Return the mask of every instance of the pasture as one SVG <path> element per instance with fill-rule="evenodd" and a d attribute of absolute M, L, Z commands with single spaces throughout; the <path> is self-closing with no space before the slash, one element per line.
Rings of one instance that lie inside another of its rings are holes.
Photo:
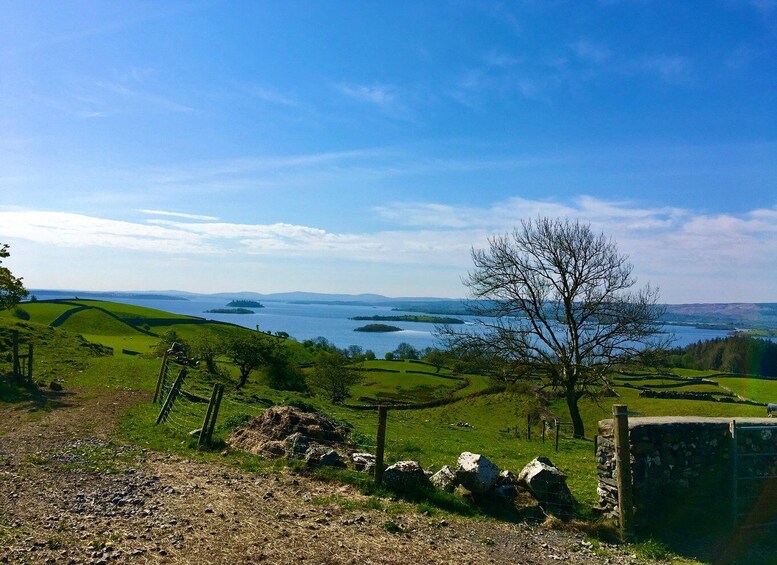
<path fill-rule="evenodd" d="M 388 462 L 412 458 L 431 470 L 453 463 L 462 451 L 482 452 L 501 468 L 517 472 L 534 457 L 543 454 L 568 473 L 570 487 L 578 503 L 577 513 L 587 517 L 597 497 L 593 441 L 571 439 L 565 402 L 553 398 L 545 408 L 561 420 L 559 452 L 554 452 L 553 431 L 543 444 L 541 421 L 527 417 L 538 414 L 536 400 L 519 391 L 503 390 L 472 397 L 472 393 L 488 391 L 490 380 L 482 375 L 456 375 L 448 368 L 438 368 L 422 362 L 374 360 L 353 364 L 361 377 L 346 405 L 334 405 L 318 395 L 270 389 L 263 371 L 255 371 L 244 388 L 236 391 L 237 369 L 220 357 L 221 376 L 214 376 L 192 369 L 186 388 L 197 394 L 206 395 L 217 380 L 227 386 L 216 432 L 221 441 L 239 423 L 272 405 L 293 402 L 309 404 L 329 414 L 351 428 L 356 444 L 367 450 L 374 450 L 377 422 L 375 411 L 351 409 L 348 405 L 384 402 L 421 403 L 448 398 L 453 402 L 430 409 L 389 411 L 386 452 Z M 192 453 L 193 440 L 176 429 L 153 425 L 158 407 L 150 403 L 160 362 L 150 354 L 164 332 L 171 330 L 188 340 L 209 331 L 217 335 L 249 329 L 140 307 L 100 301 L 72 300 L 23 304 L 31 319 L 21 322 L 11 312 L 0 314 L 0 329 L 6 333 L 13 327 L 21 330 L 23 340 L 33 340 L 36 348 L 36 377 L 45 382 L 58 379 L 68 390 L 121 389 L 146 393 L 150 401 L 128 408 L 117 432 L 124 441 L 156 449 L 186 452 L 195 457 L 211 457 L 206 453 Z M 641 388 L 729 394 L 764 403 L 777 400 L 777 382 L 694 371 L 675 371 L 673 379 L 656 375 L 614 375 L 616 396 L 580 402 L 588 439 L 594 436 L 598 420 L 610 417 L 612 403 L 627 404 L 629 409 L 647 416 L 682 415 L 740 417 L 765 415 L 765 407 L 717 401 L 641 397 Z M 285 340 L 296 361 L 309 362 L 313 356 L 295 341 Z M 234 465 L 247 465 L 244 455 L 232 454 Z M 121 355 L 121 349 L 136 351 L 143 355 Z M 7 370 L 7 360 L 0 358 L 0 370 Z M 712 383 L 698 383 L 698 377 L 706 377 Z"/>

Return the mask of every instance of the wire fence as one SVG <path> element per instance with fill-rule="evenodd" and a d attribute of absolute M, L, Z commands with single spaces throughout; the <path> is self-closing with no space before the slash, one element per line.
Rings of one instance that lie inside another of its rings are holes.
<path fill-rule="evenodd" d="M 191 437 L 197 437 L 199 445 L 211 445 L 216 422 L 224 388 L 222 384 L 215 384 L 210 399 L 205 398 L 184 389 L 183 387 L 188 370 L 174 362 L 174 347 L 164 354 L 153 401 L 161 404 L 160 410 L 156 424 L 164 424 L 179 434 Z"/>

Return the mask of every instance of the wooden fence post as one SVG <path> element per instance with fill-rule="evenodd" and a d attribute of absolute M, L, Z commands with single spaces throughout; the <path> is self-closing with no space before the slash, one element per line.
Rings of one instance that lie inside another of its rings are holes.
<path fill-rule="evenodd" d="M 731 527 L 735 529 L 738 521 L 738 472 L 738 461 L 737 446 L 738 440 L 736 430 L 736 420 L 732 420 L 729 426 L 732 440 L 731 446 L 732 450 L 732 470 L 731 474 L 732 478 L 732 490 L 731 494 L 732 498 L 731 513 Z"/>
<path fill-rule="evenodd" d="M 28 347 L 27 372 L 27 381 L 32 384 L 33 378 L 33 344 L 29 342 Z"/>
<path fill-rule="evenodd" d="M 631 538 L 633 506 L 629 435 L 628 410 L 626 405 L 613 405 L 613 428 L 615 444 L 616 472 L 618 495 L 618 508 L 620 520 L 620 530 L 622 539 Z"/>
<path fill-rule="evenodd" d="M 531 438 L 531 416 L 527 414 L 527 440 L 530 440 Z"/>
<path fill-rule="evenodd" d="M 559 442 L 560 423 L 558 419 L 554 419 L 555 435 L 555 452 L 558 452 Z"/>
<path fill-rule="evenodd" d="M 168 359 L 168 351 L 165 351 L 163 357 L 161 366 L 160 371 L 157 382 L 154 395 L 153 403 L 155 403 L 162 400 L 159 398 L 161 391 L 163 382 L 166 375 Z"/>
<path fill-rule="evenodd" d="M 543 417 L 542 424 L 542 441 L 543 445 L 545 443 L 546 429 L 547 423 L 545 419 Z"/>
<path fill-rule="evenodd" d="M 212 412 L 209 426 L 207 430 L 207 436 L 206 440 L 209 445 L 212 441 L 212 437 L 214 432 L 220 406 L 223 396 L 224 389 L 224 385 L 220 384 L 216 384 L 214 388 L 214 392 L 216 393 L 215 403 Z"/>
<path fill-rule="evenodd" d="M 377 485 L 382 484 L 384 454 L 387 413 L 387 406 L 379 406 L 378 411 L 377 445 L 376 448 L 376 458 L 374 476 L 374 480 Z"/>
<path fill-rule="evenodd" d="M 162 423 L 166 420 L 169 413 L 173 406 L 186 374 L 186 369 L 181 369 L 181 370 L 175 380 L 161 409 L 157 419 L 156 424 Z"/>
<path fill-rule="evenodd" d="M 18 330 L 12 330 L 12 349 L 13 369 L 13 373 L 16 378 L 21 377 L 19 354 L 19 334 Z"/>
<path fill-rule="evenodd" d="M 208 404 L 199 436 L 198 445 L 201 446 L 206 443 L 207 433 L 210 426 L 210 422 L 218 392 L 218 384 L 214 384 L 210 400 Z"/>

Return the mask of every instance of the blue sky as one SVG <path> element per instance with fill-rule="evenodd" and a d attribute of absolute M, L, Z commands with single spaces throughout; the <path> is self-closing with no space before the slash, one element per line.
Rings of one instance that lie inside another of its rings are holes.
<path fill-rule="evenodd" d="M 579 218 L 615 238 L 634 265 L 640 281 L 658 285 L 665 302 L 777 301 L 777 4 L 777 0 L 661 1 L 640 0 L 476 2 L 20 2 L 0 0 L 0 241 L 12 244 L 8 264 L 30 287 L 129 290 L 376 292 L 392 296 L 462 296 L 471 246 L 482 247 L 490 234 L 507 232 L 522 219 L 544 215 Z"/>

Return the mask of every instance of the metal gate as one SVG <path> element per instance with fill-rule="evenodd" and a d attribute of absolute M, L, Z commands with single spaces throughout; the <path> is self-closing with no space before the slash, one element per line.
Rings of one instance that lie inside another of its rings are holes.
<path fill-rule="evenodd" d="M 731 424 L 732 448 L 732 521 L 735 527 L 754 528 L 777 526 L 777 425 L 738 425 L 733 420 Z"/>

